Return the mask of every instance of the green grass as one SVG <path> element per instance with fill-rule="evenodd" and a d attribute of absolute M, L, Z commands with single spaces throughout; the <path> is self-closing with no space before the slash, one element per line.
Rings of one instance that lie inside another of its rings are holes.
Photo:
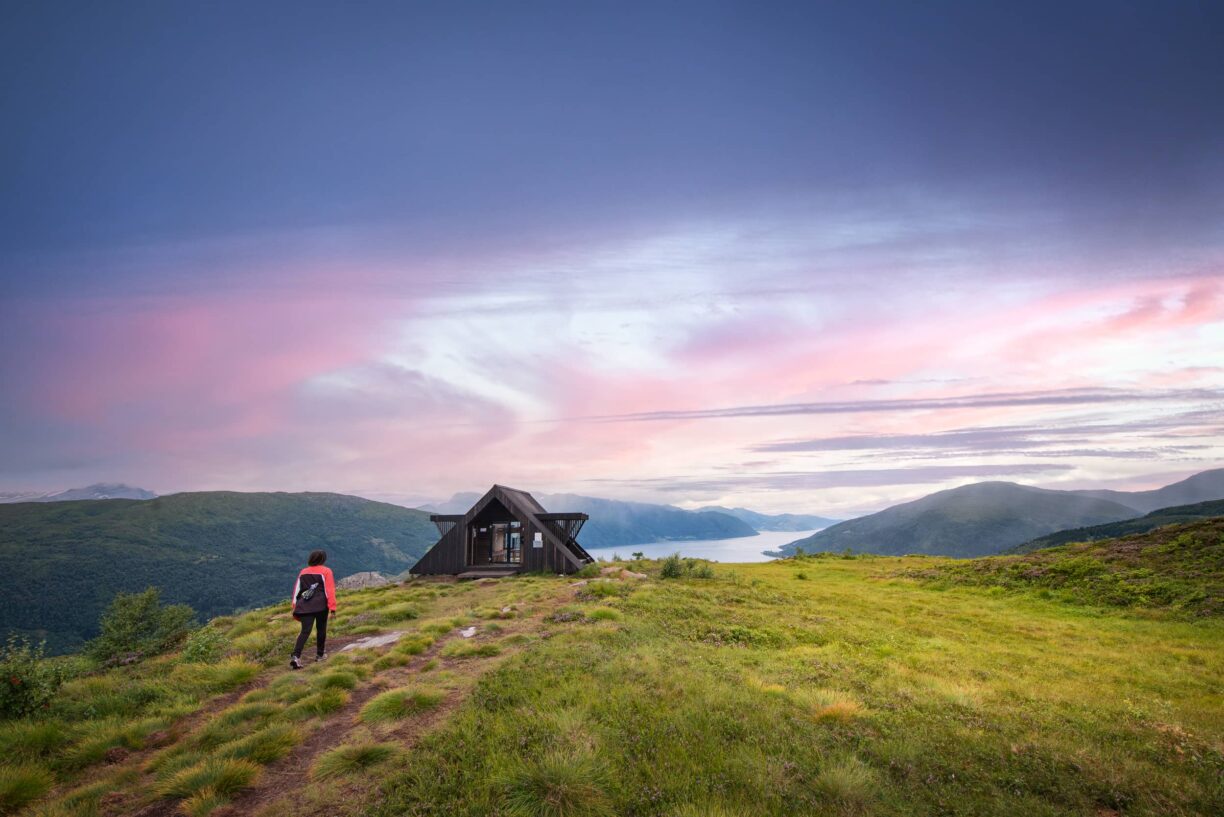
<path fill-rule="evenodd" d="M 469 641 L 452 641 L 442 649 L 441 654 L 443 658 L 459 658 L 488 657 L 498 655 L 501 651 L 500 647 L 493 643 L 476 643 Z"/>
<path fill-rule="evenodd" d="M 329 751 L 320 756 L 312 768 L 311 775 L 317 779 L 328 779 L 351 776 L 362 773 L 387 761 L 399 753 L 399 749 L 395 744 L 383 743 L 361 743 L 343 746 Z"/>
<path fill-rule="evenodd" d="M 575 814 L 745 814 L 779 817 L 822 815 L 1093 815 L 1111 810 L 1130 816 L 1213 815 L 1224 811 L 1224 698 L 1224 624 L 1087 608 L 1029 594 L 994 594 L 979 587 L 942 585 L 898 575 L 933 559 L 806 559 L 801 580 L 791 563 L 720 566 L 714 578 L 640 583 L 617 601 L 618 627 L 553 627 L 550 638 L 533 640 L 481 676 L 464 705 L 414 746 L 412 764 L 388 781 L 386 801 L 373 807 L 375 817 L 550 813 L 562 801 Z M 571 777 L 557 758 L 596 758 L 598 772 Z"/>
<path fill-rule="evenodd" d="M 261 765 L 265 765 L 286 756 L 301 740 L 301 735 L 295 728 L 284 725 L 273 725 L 220 746 L 217 750 L 215 756 L 225 758 L 245 759 Z"/>
<path fill-rule="evenodd" d="M 402 719 L 437 707 L 445 699 L 445 693 L 434 689 L 407 688 L 388 691 L 377 696 L 364 705 L 359 716 L 363 721 L 369 723 L 378 723 Z"/>
<path fill-rule="evenodd" d="M 54 776 L 46 768 L 30 763 L 17 766 L 0 766 L 0 814 L 12 813 L 46 793 L 54 783 Z"/>
<path fill-rule="evenodd" d="M 615 813 L 611 799 L 604 790 L 601 769 L 588 757 L 576 757 L 567 753 L 549 753 L 538 759 L 522 763 L 499 775 L 494 782 L 502 789 L 503 812 L 511 817 L 612 817 Z"/>
<path fill-rule="evenodd" d="M 1028 591 L 1081 604 L 1166 610 L 1190 617 L 1224 617 L 1224 517 L 1183 525 L 1174 525 L 1117 539 L 1064 545 L 1015 556 L 1003 556 L 954 562 L 941 560 L 933 566 L 909 570 L 914 577 L 950 583 L 994 587 L 1015 591 Z"/>
<path fill-rule="evenodd" d="M 35 760 L 46 757 L 62 749 L 71 739 L 70 730 L 63 724 L 57 721 L 43 721 L 17 720 L 0 724 L 0 746 L 6 759 Z"/>
<path fill-rule="evenodd" d="M 313 681 L 316 688 L 325 689 L 332 688 L 350 690 L 356 687 L 360 680 L 356 672 L 339 670 L 330 672 L 316 677 Z"/>
<path fill-rule="evenodd" d="M 301 719 L 325 716 L 342 708 L 348 700 L 348 694 L 342 689 L 328 688 L 305 696 L 295 702 L 284 711 L 285 716 L 291 719 Z"/>
<path fill-rule="evenodd" d="M 260 769 L 256 763 L 242 759 L 208 759 L 196 765 L 183 769 L 159 784 L 156 790 L 160 796 L 184 799 L 202 795 L 229 798 L 256 782 Z"/>

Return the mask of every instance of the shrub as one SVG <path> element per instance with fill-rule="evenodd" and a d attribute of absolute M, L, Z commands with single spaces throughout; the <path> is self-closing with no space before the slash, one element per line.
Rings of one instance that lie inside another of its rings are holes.
<path fill-rule="evenodd" d="M 593 609 L 589 612 L 587 617 L 591 620 L 596 621 L 617 621 L 623 618 L 622 614 L 617 610 L 607 607 L 601 607 Z"/>
<path fill-rule="evenodd" d="M 663 560 L 659 577 L 666 579 L 676 579 L 686 577 L 704 579 L 712 579 L 716 575 L 709 563 L 701 560 L 681 557 L 679 553 L 674 553 Z"/>
<path fill-rule="evenodd" d="M 207 626 L 191 632 L 186 639 L 181 654 L 182 661 L 194 663 L 210 663 L 218 660 L 232 647 L 229 639 L 219 630 L 212 626 Z"/>
<path fill-rule="evenodd" d="M 21 766 L 0 766 L 0 813 L 8 814 L 43 796 L 53 785 L 54 779 L 50 772 L 40 766 L 25 765 Z"/>
<path fill-rule="evenodd" d="M 445 692 L 423 689 L 399 689 L 380 694 L 366 704 L 361 710 L 360 717 L 364 722 L 375 723 L 401 719 L 436 707 L 445 699 Z"/>
<path fill-rule="evenodd" d="M 583 566 L 577 573 L 577 577 L 587 579 L 597 577 L 601 575 L 601 568 L 598 563 L 593 562 Z"/>
<path fill-rule="evenodd" d="M 188 606 L 180 604 L 162 606 L 160 599 L 160 591 L 153 586 L 140 593 L 118 593 L 100 618 L 101 634 L 86 646 L 89 654 L 101 661 L 112 662 L 122 658 L 135 660 L 164 652 L 181 642 L 188 632 L 196 613 Z"/>
<path fill-rule="evenodd" d="M 392 744 L 365 743 L 343 746 L 325 753 L 316 762 L 311 772 L 312 776 L 318 779 L 325 779 L 350 775 L 364 771 L 393 757 L 399 750 Z"/>
<path fill-rule="evenodd" d="M 668 579 L 681 578 L 684 574 L 684 565 L 683 561 L 678 553 L 674 553 L 663 560 L 660 573 L 661 578 Z"/>
<path fill-rule="evenodd" d="M 577 758 L 562 754 L 549 754 L 537 760 L 520 766 L 500 776 L 498 781 L 504 792 L 505 813 L 513 817 L 611 817 L 614 813 L 610 799 L 601 786 L 602 774 L 589 758 Z"/>
<path fill-rule="evenodd" d="M 32 646 L 28 640 L 11 634 L 0 652 L 0 718 L 12 718 L 26 716 L 47 707 L 64 681 L 59 667 L 44 658 L 43 645 Z"/>

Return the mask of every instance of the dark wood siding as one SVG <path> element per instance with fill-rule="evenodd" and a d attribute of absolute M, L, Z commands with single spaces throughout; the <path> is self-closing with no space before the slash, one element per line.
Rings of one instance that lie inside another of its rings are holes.
<path fill-rule="evenodd" d="M 469 568 L 468 547 L 469 531 L 474 524 L 486 524 L 492 521 L 519 521 L 523 537 L 520 570 L 532 572 L 574 573 L 592 559 L 575 543 L 570 546 L 566 527 L 553 520 L 543 521 L 536 515 L 547 513 L 528 493 L 495 485 L 458 521 L 438 541 L 410 570 L 414 575 L 459 574 Z M 534 542 L 536 533 L 541 534 L 543 547 L 535 548 Z"/>

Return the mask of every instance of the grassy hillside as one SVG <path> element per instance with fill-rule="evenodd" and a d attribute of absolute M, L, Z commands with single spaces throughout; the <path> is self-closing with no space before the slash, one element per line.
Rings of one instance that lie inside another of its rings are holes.
<path fill-rule="evenodd" d="M 1224 616 L 1224 517 L 1181 525 L 1172 525 L 1122 538 L 1066 545 L 1015 556 L 1002 556 L 941 565 L 915 574 L 951 582 L 1014 589 L 1035 590 L 1084 603 L 1172 610 L 1191 616 Z"/>
<path fill-rule="evenodd" d="M 544 815 L 767 815 L 1216 815 L 1224 809 L 1223 627 L 1219 619 L 1182 620 L 1161 611 L 1107 613 L 1030 593 L 1009 594 L 900 576 L 902 571 L 948 563 L 934 558 L 859 557 L 715 567 L 714 579 L 662 579 L 659 563 L 646 563 L 647 580 L 601 580 L 578 585 L 569 579 L 530 576 L 474 585 L 425 580 L 342 595 L 330 662 L 292 674 L 283 664 L 295 626 L 280 607 L 212 623 L 229 657 L 201 663 L 176 655 L 75 679 L 36 721 L 0 724 L 0 797 L 32 799 L 29 815 L 282 815 Z M 339 647 L 362 635 L 403 632 L 394 644 L 342 653 Z"/>
<path fill-rule="evenodd" d="M 159 585 L 167 601 L 188 603 L 207 618 L 287 596 L 294 576 L 312 548 L 326 548 L 338 577 L 365 570 L 397 573 L 407 569 L 436 539 L 436 530 L 423 512 L 342 495 L 313 494 L 206 492 L 177 494 L 146 501 L 112 500 L 0 505 L 0 558 L 5 566 L 4 604 L 0 605 L 0 634 L 14 630 L 47 641 L 52 652 L 70 649 L 93 636 L 99 614 L 115 593 Z"/>
<path fill-rule="evenodd" d="M 1060 531 L 1030 541 L 1015 548 L 1013 552 L 1025 552 L 1072 543 L 1112 538 L 1146 532 L 1165 525 L 1186 523 L 1202 519 L 1224 516 L 1224 500 L 1209 501 L 1160 509 L 1137 518 L 1106 524 Z"/>
<path fill-rule="evenodd" d="M 1003 482 L 984 482 L 943 491 L 866 516 L 840 523 L 783 547 L 782 555 L 792 555 L 799 546 L 808 552 L 848 550 L 892 555 L 917 554 L 970 557 L 999 553 L 1043 534 L 1063 529 L 1110 522 L 1137 516 L 1139 512 L 1109 500 Z"/>

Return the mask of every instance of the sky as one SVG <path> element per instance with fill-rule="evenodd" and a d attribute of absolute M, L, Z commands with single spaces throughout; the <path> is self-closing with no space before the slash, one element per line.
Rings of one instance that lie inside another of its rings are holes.
<path fill-rule="evenodd" d="M 493 484 L 647 501 L 850 515 L 973 481 L 1008 480 L 1046 487 L 1148 489 L 1224 463 L 1224 5 L 1205 2 L 811 2 L 78 3 L 12 1 L 0 7 L 0 492 L 56 489 L 116 480 L 155 490 L 332 490 L 411 504 Z"/>

